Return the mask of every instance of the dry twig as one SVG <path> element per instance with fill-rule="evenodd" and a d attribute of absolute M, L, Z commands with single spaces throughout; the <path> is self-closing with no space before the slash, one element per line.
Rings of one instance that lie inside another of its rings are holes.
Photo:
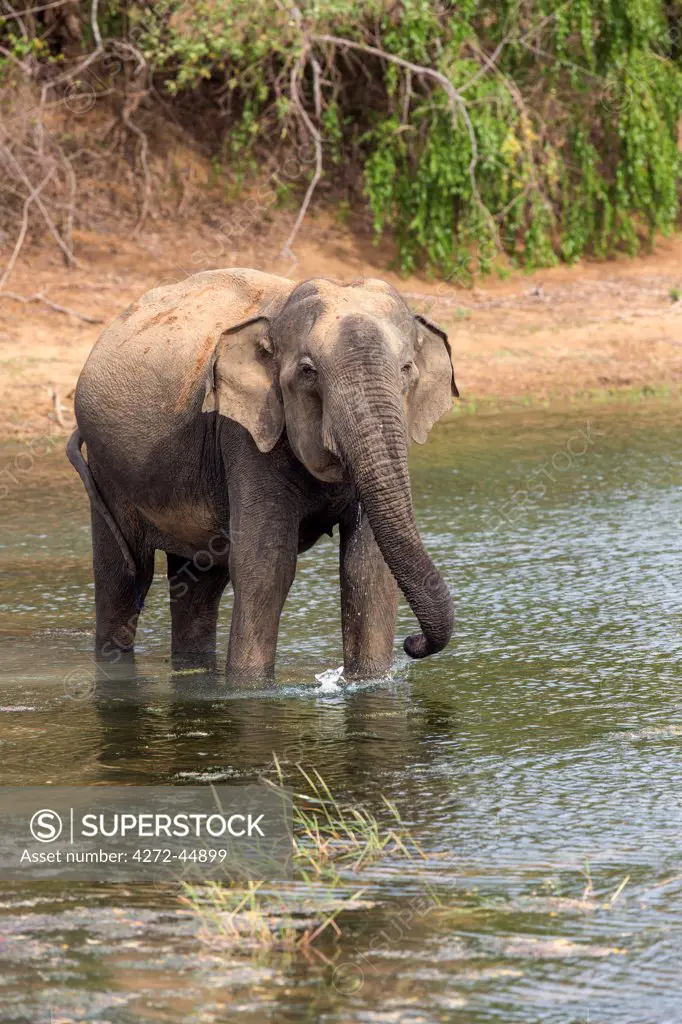
<path fill-rule="evenodd" d="M 23 167 L 11 151 L 8 145 L 3 146 L 5 157 L 15 174 L 20 178 L 30 194 L 35 192 L 33 200 L 40 211 L 49 230 L 65 257 L 67 263 L 72 266 L 77 265 L 77 260 L 55 225 L 49 212 L 29 178 Z"/>
<path fill-rule="evenodd" d="M 315 149 L 315 171 L 306 191 L 305 195 L 293 228 L 283 247 L 282 254 L 286 257 L 296 260 L 291 247 L 305 216 L 313 194 L 322 174 L 322 142 L 320 132 L 311 120 L 301 101 L 298 87 L 301 74 L 310 55 L 309 47 L 305 47 L 291 72 L 290 90 L 292 99 L 303 122 L 313 142 Z"/>
<path fill-rule="evenodd" d="M 478 160 L 478 144 L 467 106 L 460 92 L 442 72 L 424 65 L 419 65 L 390 53 L 381 48 L 331 35 L 321 34 L 310 35 L 311 42 L 323 42 L 373 55 L 404 68 L 415 76 L 434 80 L 442 87 L 448 97 L 453 123 L 456 124 L 458 110 L 460 112 L 468 132 L 471 149 L 471 159 L 469 165 L 469 174 L 473 198 L 483 211 L 497 236 L 497 228 L 492 222 L 492 218 L 481 198 L 475 175 L 475 170 Z"/>
<path fill-rule="evenodd" d="M 100 51 L 103 47 L 103 44 L 100 30 L 98 22 L 98 6 L 99 0 L 91 0 L 91 25 L 96 46 Z"/>
<path fill-rule="evenodd" d="M 0 291 L 0 298 L 7 298 L 21 303 L 25 305 L 35 303 L 42 303 L 52 310 L 61 313 L 72 316 L 84 322 L 92 324 L 100 324 L 104 322 L 103 318 L 93 317 L 87 314 L 83 314 L 68 307 L 62 306 L 47 298 L 42 291 L 30 296 L 26 296 L 10 291 Z"/>
<path fill-rule="evenodd" d="M 332 35 L 312 33 L 304 35 L 304 46 L 291 74 L 290 85 L 290 97 L 315 147 L 316 166 L 314 175 L 307 189 L 295 223 L 282 251 L 283 255 L 295 259 L 291 247 L 306 214 L 313 194 L 322 175 L 322 142 L 321 133 L 311 120 L 301 100 L 299 89 L 301 77 L 307 63 L 311 66 L 313 81 L 313 94 L 315 113 L 318 120 L 321 112 L 320 66 L 312 52 L 313 44 L 328 44 L 345 52 L 349 50 L 372 55 L 401 67 L 406 70 L 406 88 L 403 112 L 403 121 L 407 118 L 412 90 L 412 77 L 435 81 L 446 92 L 454 126 L 457 122 L 458 115 L 462 117 L 470 140 L 471 157 L 468 169 L 473 199 L 482 211 L 497 245 L 501 248 L 497 224 L 481 198 L 475 172 L 479 157 L 476 135 L 466 103 L 461 94 L 445 74 L 433 68 L 415 63 L 390 53 L 382 48 Z M 503 46 L 504 41 L 490 58 L 485 58 L 487 66 L 492 67 Z M 300 10 L 295 6 L 288 9 L 301 25 L 302 21 Z"/>
<path fill-rule="evenodd" d="M 121 118 L 124 124 L 140 141 L 140 160 L 143 172 L 142 195 L 142 204 L 137 223 L 133 232 L 133 238 L 138 235 L 150 210 L 152 185 L 148 161 L 148 140 L 144 131 L 132 121 L 131 115 L 137 108 L 142 98 L 146 94 L 146 90 L 133 94 L 130 102 L 122 107 Z"/>
<path fill-rule="evenodd" d="M 0 293 L 11 275 L 24 242 L 28 226 L 29 214 L 30 207 L 43 187 L 45 186 L 52 176 L 54 169 L 51 169 L 41 183 L 29 193 L 25 200 L 22 213 L 22 220 L 20 230 L 14 248 L 3 273 L 0 279 Z"/>
<path fill-rule="evenodd" d="M 25 16 L 65 6 L 73 2 L 73 0 L 54 0 L 51 3 L 22 10 L 19 15 L 17 12 L 7 13 L 2 17 L 9 18 L 13 18 L 17 20 Z"/>
<path fill-rule="evenodd" d="M 59 389 L 55 386 L 52 385 L 48 387 L 48 395 L 53 404 L 54 416 L 59 426 L 66 430 L 67 426 L 64 420 L 63 415 L 63 407 L 61 401 Z"/>

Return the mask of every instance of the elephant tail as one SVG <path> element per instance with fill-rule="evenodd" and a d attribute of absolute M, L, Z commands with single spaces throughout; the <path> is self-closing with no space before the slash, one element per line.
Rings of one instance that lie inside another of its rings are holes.
<path fill-rule="evenodd" d="M 104 501 L 96 485 L 89 466 L 81 451 L 83 440 L 77 427 L 69 439 L 66 448 L 67 457 L 80 476 L 84 485 L 92 506 L 106 522 L 113 536 L 116 540 L 122 552 L 128 573 L 134 577 L 138 571 L 129 547 L 116 521 Z"/>

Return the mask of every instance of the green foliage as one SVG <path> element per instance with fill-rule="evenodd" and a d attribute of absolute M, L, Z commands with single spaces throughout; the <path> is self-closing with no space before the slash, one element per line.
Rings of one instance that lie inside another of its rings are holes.
<path fill-rule="evenodd" d="M 144 55 L 159 90 L 172 102 L 211 104 L 224 128 L 219 160 L 237 181 L 262 167 L 265 158 L 311 142 L 301 107 L 321 134 L 325 175 L 359 200 L 357 181 L 370 209 L 377 238 L 388 230 L 396 237 L 402 271 L 425 267 L 467 283 L 494 266 L 547 266 L 560 259 L 571 263 L 589 254 L 603 259 L 619 251 L 634 253 L 657 233 L 672 231 L 678 217 L 681 163 L 677 139 L 682 109 L 682 4 L 677 0 L 514 0 L 316 0 L 212 0 L 148 4 L 113 1 L 99 4 L 102 35 L 127 36 Z M 48 60 L 39 50 L 40 39 L 22 39 L 13 22 L 0 27 L 4 49 L 17 59 Z M 331 35 L 383 51 L 385 57 L 319 39 Z M 453 104 L 436 72 L 459 91 Z M 410 71 L 389 57 L 418 64 L 422 70 Z"/>
<path fill-rule="evenodd" d="M 26 37 L 17 32 L 8 19 L 0 17 L 0 29 L 3 45 L 0 51 L 0 74 L 12 70 L 13 66 L 27 58 L 33 56 L 37 58 L 48 58 L 49 54 L 48 48 L 44 40 L 38 37 Z"/>
<path fill-rule="evenodd" d="M 337 0 L 301 4 L 302 22 L 284 7 L 234 1 L 178 6 L 178 20 L 158 27 L 145 38 L 145 54 L 166 72 L 166 87 L 173 92 L 223 72 L 228 87 L 243 95 L 240 118 L 230 131 L 235 147 L 246 150 L 260 135 L 285 130 L 292 116 L 291 103 L 272 103 L 302 51 L 305 34 L 333 34 L 383 48 L 386 52 L 444 74 L 464 98 L 471 128 L 435 80 L 366 54 L 321 45 L 315 57 L 326 62 L 319 127 L 324 140 L 326 173 L 354 158 L 363 164 L 364 188 L 377 236 L 390 229 L 397 239 L 403 272 L 425 264 L 466 281 L 489 269 L 499 250 L 525 267 L 547 266 L 560 258 L 571 263 L 588 253 L 603 258 L 620 249 L 634 254 L 643 240 L 672 229 L 678 214 L 680 168 L 676 129 L 682 110 L 682 77 L 676 56 L 679 42 L 659 0 L 539 0 L 521 9 L 516 2 L 437 4 L 424 0 L 390 3 Z M 301 87 L 308 112 L 313 105 L 312 84 L 308 75 Z M 477 152 L 472 167 L 472 130 Z M 484 58 L 496 53 L 492 67 Z"/>
<path fill-rule="evenodd" d="M 655 0 L 580 0 L 570 4 L 555 2 L 535 5 L 534 17 L 521 19 L 511 3 L 486 17 L 485 5 L 472 3 L 434 25 L 433 5 L 407 0 L 404 20 L 387 35 L 391 51 L 442 71 L 466 98 L 478 152 L 474 173 L 483 202 L 494 219 L 482 220 L 468 171 L 473 149 L 460 113 L 454 122 L 443 92 L 424 91 L 410 102 L 409 126 L 395 112 L 372 130 L 366 141 L 374 143 L 365 166 L 366 191 L 378 233 L 393 227 L 399 240 L 401 265 L 407 272 L 424 260 L 466 281 L 476 241 L 487 238 L 528 268 L 550 265 L 559 257 L 571 263 L 587 253 L 603 258 L 621 248 L 634 254 L 644 238 L 673 229 L 678 213 L 680 174 L 677 128 L 682 110 L 682 77 L 679 65 L 668 56 L 671 40 L 662 5 Z M 475 78 L 481 53 L 492 53 L 505 43 L 495 66 Z M 387 76 L 387 89 L 393 97 L 399 90 L 393 68 Z M 477 253 L 476 272 L 485 272 L 490 264 Z"/>

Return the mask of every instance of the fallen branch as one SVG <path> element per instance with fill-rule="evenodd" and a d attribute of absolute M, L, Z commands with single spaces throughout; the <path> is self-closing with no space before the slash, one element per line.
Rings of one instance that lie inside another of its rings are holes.
<path fill-rule="evenodd" d="M 7 298 L 25 305 L 35 303 L 42 303 L 52 310 L 61 313 L 72 316 L 84 322 L 92 324 L 100 324 L 104 322 L 104 318 L 98 318 L 85 314 L 80 313 L 68 307 L 61 306 L 46 297 L 42 292 L 29 296 L 25 296 L 9 291 L 0 291 L 0 298 Z"/>
<path fill-rule="evenodd" d="M 55 386 L 48 386 L 48 396 L 53 404 L 54 417 L 61 428 L 67 429 L 67 425 L 64 420 L 63 415 L 63 408 L 61 401 L 59 389 Z"/>

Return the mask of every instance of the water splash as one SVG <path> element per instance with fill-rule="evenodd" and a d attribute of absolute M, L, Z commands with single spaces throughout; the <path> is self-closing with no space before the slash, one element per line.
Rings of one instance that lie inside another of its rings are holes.
<path fill-rule="evenodd" d="M 336 669 L 330 669 L 315 675 L 315 679 L 321 684 L 316 693 L 331 693 L 340 692 L 342 688 L 338 685 L 339 681 L 345 682 L 343 675 L 343 665 Z"/>

